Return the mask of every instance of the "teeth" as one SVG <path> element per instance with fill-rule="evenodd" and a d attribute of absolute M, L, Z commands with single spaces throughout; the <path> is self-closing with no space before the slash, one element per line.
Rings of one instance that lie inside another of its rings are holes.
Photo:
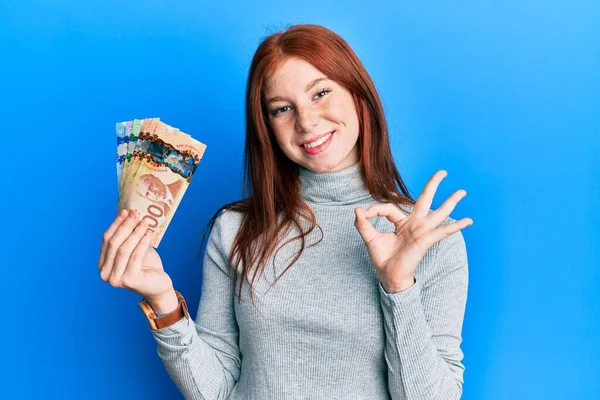
<path fill-rule="evenodd" d="M 312 148 L 317 147 L 324 143 L 330 137 L 332 133 L 329 133 L 320 139 L 316 141 L 312 142 L 308 144 L 303 144 L 302 146 L 306 148 Z"/>

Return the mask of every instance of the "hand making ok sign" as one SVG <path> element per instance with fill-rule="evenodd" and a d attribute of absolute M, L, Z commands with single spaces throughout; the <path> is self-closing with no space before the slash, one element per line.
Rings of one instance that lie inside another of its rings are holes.
<path fill-rule="evenodd" d="M 465 190 L 459 190 L 454 193 L 436 210 L 429 213 L 435 193 L 442 179 L 447 176 L 447 171 L 439 170 L 431 177 L 417 201 L 411 214 L 407 216 L 391 203 L 374 205 L 366 210 L 359 207 L 355 209 L 355 225 L 366 245 L 380 281 L 387 293 L 395 293 L 412 286 L 415 282 L 415 271 L 429 248 L 435 243 L 472 224 L 473 220 L 469 218 L 464 218 L 444 226 L 440 226 L 447 218 L 461 199 L 467 194 Z M 381 233 L 367 220 L 376 216 L 384 216 L 395 225 L 395 233 Z"/>

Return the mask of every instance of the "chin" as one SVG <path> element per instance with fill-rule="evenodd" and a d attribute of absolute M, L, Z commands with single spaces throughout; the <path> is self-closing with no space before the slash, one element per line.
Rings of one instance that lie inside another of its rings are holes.
<path fill-rule="evenodd" d="M 300 163 L 303 167 L 310 170 L 314 172 L 332 172 L 341 169 L 340 166 L 343 162 L 343 161 L 330 162 L 327 158 L 322 160 L 316 160 L 311 163 Z"/>

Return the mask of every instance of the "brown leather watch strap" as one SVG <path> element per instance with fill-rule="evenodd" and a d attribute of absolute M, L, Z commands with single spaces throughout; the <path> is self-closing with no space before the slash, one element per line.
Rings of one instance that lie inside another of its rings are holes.
<path fill-rule="evenodd" d="M 173 325 L 184 317 L 189 319 L 189 312 L 184 297 L 179 292 L 175 291 L 178 299 L 178 305 L 175 310 L 165 315 L 157 316 L 147 302 L 145 298 L 141 299 L 138 304 L 146 316 L 153 330 L 158 330 Z"/>

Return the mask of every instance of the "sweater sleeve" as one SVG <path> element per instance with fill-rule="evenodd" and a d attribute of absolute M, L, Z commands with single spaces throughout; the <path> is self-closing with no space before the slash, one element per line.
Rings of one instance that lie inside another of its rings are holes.
<path fill-rule="evenodd" d="M 438 250 L 433 256 L 430 272 L 426 273 L 429 279 L 418 279 L 414 285 L 400 292 L 388 294 L 379 282 L 379 288 L 386 336 L 385 357 L 388 367 L 388 388 L 393 399 L 422 400 L 439 400 L 460 399 L 462 392 L 464 366 L 462 363 L 463 353 L 460 347 L 468 284 L 468 269 L 466 248 L 462 232 L 458 231 L 438 242 Z"/>
<path fill-rule="evenodd" d="M 228 398 L 240 376 L 241 360 L 238 344 L 239 333 L 234 310 L 234 292 L 226 268 L 227 259 L 223 247 L 221 214 L 215 221 L 208 240 L 203 262 L 203 278 L 200 302 L 196 320 L 183 318 L 173 325 L 152 332 L 157 344 L 157 351 L 169 375 L 186 399 L 220 400 Z"/>

